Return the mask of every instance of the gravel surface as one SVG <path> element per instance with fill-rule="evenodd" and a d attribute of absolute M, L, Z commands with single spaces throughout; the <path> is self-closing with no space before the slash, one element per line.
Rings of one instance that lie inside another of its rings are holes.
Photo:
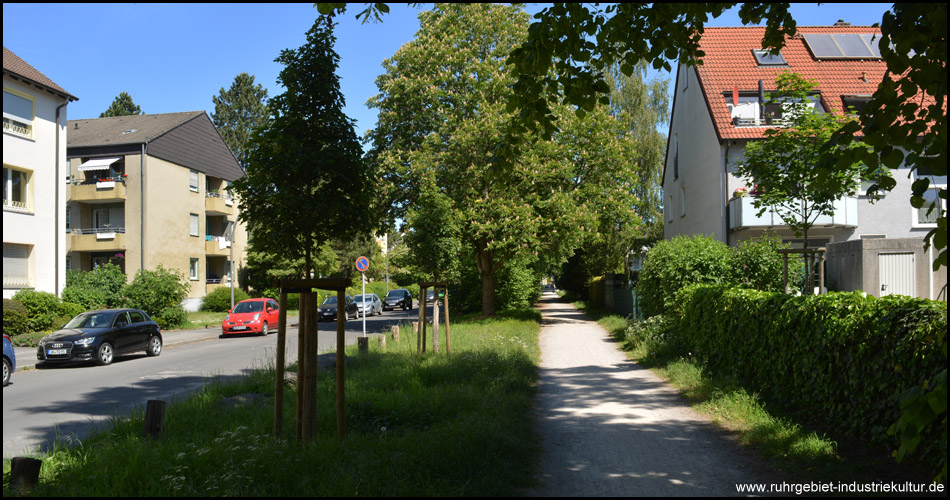
<path fill-rule="evenodd" d="M 543 318 L 540 341 L 541 363 L 536 419 L 543 449 L 538 487 L 526 493 L 535 496 L 740 496 L 736 483 L 781 483 L 779 476 L 768 470 L 752 452 L 741 448 L 706 417 L 693 410 L 668 384 L 648 370 L 629 360 L 605 330 L 571 305 L 548 293 L 540 305 Z"/>

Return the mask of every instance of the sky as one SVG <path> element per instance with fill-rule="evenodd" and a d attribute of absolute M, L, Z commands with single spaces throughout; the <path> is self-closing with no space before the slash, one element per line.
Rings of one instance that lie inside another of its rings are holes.
<path fill-rule="evenodd" d="M 127 92 L 146 114 L 205 110 L 214 113 L 213 96 L 230 87 L 236 76 L 245 71 L 268 90 L 269 98 L 284 92 L 275 80 L 283 66 L 273 61 L 283 49 L 298 48 L 305 42 L 305 35 L 319 15 L 314 4 L 250 4 L 53 4 L 3 3 L 3 45 L 80 100 L 67 105 L 68 119 L 97 118 L 121 92 Z M 356 21 L 355 16 L 366 4 L 354 4 L 337 21 L 335 49 L 341 58 L 338 73 L 346 103 L 345 114 L 356 121 L 356 134 L 361 137 L 376 124 L 376 111 L 366 107 L 367 100 L 378 92 L 374 81 L 383 71 L 381 63 L 413 38 L 419 28 L 418 15 L 432 6 L 428 4 L 418 7 L 392 3 L 382 23 Z M 830 25 L 840 19 L 857 26 L 878 23 L 891 4 L 794 4 L 791 11 L 799 26 Z M 741 26 L 736 8 L 709 22 L 707 26 Z M 526 10 L 533 14 L 543 9 L 546 4 L 526 4 Z M 672 79 L 676 75 L 657 74 Z"/>

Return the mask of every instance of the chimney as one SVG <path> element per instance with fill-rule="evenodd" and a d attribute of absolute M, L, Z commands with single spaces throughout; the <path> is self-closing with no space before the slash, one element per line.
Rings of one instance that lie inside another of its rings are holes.
<path fill-rule="evenodd" d="M 840 19 L 833 25 L 836 26 L 850 26 L 851 24 L 850 22 L 846 22 L 841 19 Z"/>

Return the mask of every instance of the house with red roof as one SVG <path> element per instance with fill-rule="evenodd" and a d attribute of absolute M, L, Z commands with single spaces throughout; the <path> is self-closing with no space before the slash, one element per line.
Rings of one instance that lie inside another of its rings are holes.
<path fill-rule="evenodd" d="M 770 233 L 799 248 L 803 243 L 775 212 L 767 211 L 759 217 L 751 199 L 755 181 L 738 176 L 736 166 L 743 162 L 746 144 L 764 138 L 766 129 L 782 126 L 780 108 L 768 109 L 766 93 L 775 90 L 775 76 L 790 71 L 817 82 L 816 93 L 810 103 L 817 111 L 840 114 L 849 109 L 861 110 L 886 74 L 886 67 L 877 47 L 881 29 L 867 26 L 851 26 L 840 21 L 833 26 L 798 27 L 798 33 L 788 39 L 778 55 L 772 55 L 761 49 L 765 27 L 706 28 L 702 37 L 703 65 L 678 67 L 664 174 L 664 235 L 668 240 L 677 235 L 707 234 L 734 247 L 743 240 Z M 937 213 L 911 207 L 908 200 L 917 174 L 904 167 L 892 172 L 898 186 L 875 202 L 865 194 L 870 182 L 864 183 L 856 196 L 838 199 L 833 216 L 821 216 L 809 231 L 809 247 L 826 247 L 827 288 L 833 290 L 863 290 L 877 297 L 894 293 L 930 298 L 946 299 L 946 273 L 931 272 L 936 251 L 923 249 L 923 238 L 936 224 Z M 946 176 L 932 178 L 928 199 L 938 200 L 936 187 L 946 187 Z"/>

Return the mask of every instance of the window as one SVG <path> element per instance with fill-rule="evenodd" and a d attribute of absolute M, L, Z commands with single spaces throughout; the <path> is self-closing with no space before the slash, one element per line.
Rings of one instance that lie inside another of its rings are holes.
<path fill-rule="evenodd" d="M 69 257 L 68 255 L 66 258 L 66 265 L 65 267 L 67 271 L 68 271 L 72 270 L 71 259 L 70 255 Z"/>
<path fill-rule="evenodd" d="M 668 202 L 664 210 L 667 214 L 667 222 L 670 223 L 673 221 L 673 196 L 671 193 L 668 197 Z"/>
<path fill-rule="evenodd" d="M 32 139 L 33 137 L 33 123 L 35 116 L 35 98 L 26 94 L 10 89 L 4 87 L 3 94 L 3 128 L 4 132 Z"/>
<path fill-rule="evenodd" d="M 66 208 L 65 221 L 66 232 L 68 233 L 71 232 L 71 208 L 67 206 Z"/>
<path fill-rule="evenodd" d="M 935 187 L 931 187 L 923 194 L 924 202 L 921 208 L 917 209 L 916 223 L 919 225 L 935 225 L 942 212 L 945 208 L 943 201 L 939 198 L 938 193 L 939 188 Z"/>
<path fill-rule="evenodd" d="M 198 280 L 199 270 L 199 259 L 195 258 L 190 258 L 189 274 L 190 280 Z"/>
<path fill-rule="evenodd" d="M 681 186 L 681 193 L 680 210 L 681 214 L 680 215 L 681 217 L 685 217 L 686 213 L 686 201 L 685 186 Z"/>
<path fill-rule="evenodd" d="M 787 65 L 785 60 L 780 51 L 774 55 L 770 54 L 769 51 L 762 49 L 753 49 L 752 52 L 759 66 L 764 66 Z"/>
<path fill-rule="evenodd" d="M 5 165 L 3 168 L 3 179 L 4 183 L 3 200 L 3 206 L 4 210 L 8 210 L 24 212 L 31 212 L 32 208 L 29 197 L 29 187 L 31 176 L 29 172 L 10 167 Z"/>
<path fill-rule="evenodd" d="M 678 179 L 679 176 L 678 171 L 678 140 L 674 140 L 674 162 L 673 160 L 674 166 L 674 180 Z"/>
<path fill-rule="evenodd" d="M 190 216 L 190 236 L 199 236 L 199 215 L 191 213 Z"/>
<path fill-rule="evenodd" d="M 190 190 L 194 192 L 198 192 L 198 188 L 199 176 L 197 171 L 193 169 L 189 171 L 189 186 Z"/>
<path fill-rule="evenodd" d="M 129 311 L 130 318 L 132 323 L 141 323 L 146 321 L 146 320 L 143 314 L 137 311 Z"/>
<path fill-rule="evenodd" d="M 30 247 L 26 245 L 3 243 L 3 288 L 26 288 L 31 286 L 29 261 Z"/>

